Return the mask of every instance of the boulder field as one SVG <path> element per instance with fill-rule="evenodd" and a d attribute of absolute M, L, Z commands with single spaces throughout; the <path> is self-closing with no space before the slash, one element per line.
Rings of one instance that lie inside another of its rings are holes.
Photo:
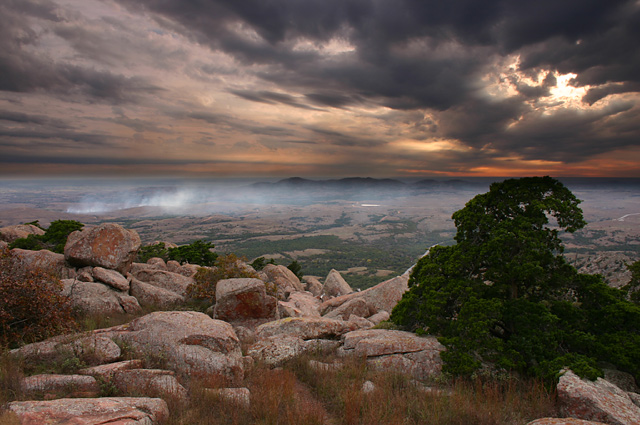
<path fill-rule="evenodd" d="M 169 406 L 179 406 L 189 398 L 188 386 L 195 377 L 199 383 L 216 382 L 216 388 L 210 390 L 242 408 L 249 408 L 251 398 L 249 390 L 239 387 L 245 375 L 256 362 L 277 367 L 306 353 L 323 353 L 337 359 L 333 365 L 316 362 L 321 367 L 338 367 L 339 362 L 353 356 L 365 359 L 370 368 L 402 373 L 417 381 L 437 378 L 443 368 L 440 354 L 445 348 L 435 338 L 396 330 L 374 329 L 375 325 L 389 318 L 390 312 L 408 288 L 408 274 L 395 277 L 363 291 L 353 291 L 337 270 L 332 270 L 323 282 L 314 277 L 305 277 L 302 281 L 284 266 L 268 265 L 253 278 L 224 279 L 217 283 L 215 297 L 207 313 L 184 311 L 190 286 L 199 267 L 155 258 L 143 264 L 133 262 L 141 243 L 138 234 L 115 224 L 103 224 L 72 233 L 62 255 L 43 250 L 37 252 L 14 249 L 17 267 L 27 270 L 38 268 L 55 273 L 62 278 L 63 290 L 78 311 L 90 315 L 133 314 L 139 316 L 126 324 L 79 334 L 60 336 L 12 350 L 9 355 L 26 363 L 38 361 L 56 361 L 69 354 L 92 365 L 69 375 L 40 374 L 22 378 L 22 393 L 39 400 L 10 402 L 4 408 L 17 416 L 21 424 L 159 424 L 169 416 Z M 640 396 L 632 376 L 610 370 L 605 378 L 593 382 L 582 380 L 569 370 L 560 379 L 557 390 L 562 418 L 541 418 L 527 425 L 640 424 Z M 98 397 L 106 384 L 131 397 Z M 37 232 L 33 228 L 4 230 L 5 240 L 20 232 Z M 165 310 L 142 315 L 142 307 Z M 361 391 L 371 391 L 370 386 L 365 383 Z M 221 381 L 227 388 L 218 388 Z"/>

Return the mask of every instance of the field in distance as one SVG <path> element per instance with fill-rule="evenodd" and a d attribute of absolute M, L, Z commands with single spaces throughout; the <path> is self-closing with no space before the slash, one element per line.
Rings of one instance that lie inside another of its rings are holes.
<path fill-rule="evenodd" d="M 144 242 L 165 241 L 181 244 L 202 238 L 215 243 L 217 252 L 232 252 L 252 259 L 263 256 L 285 265 L 296 259 L 302 266 L 304 274 L 323 277 L 333 268 L 339 270 L 353 288 L 365 288 L 404 272 L 433 244 L 452 244 L 455 228 L 450 216 L 474 196 L 487 190 L 492 179 L 469 179 L 406 181 L 383 179 L 306 180 L 293 178 L 275 182 L 264 182 L 196 180 L 188 181 L 162 180 L 0 180 L 0 227 L 38 220 L 46 227 L 54 219 L 73 219 L 88 224 L 115 222 L 137 231 Z M 564 235 L 568 258 L 586 270 L 603 274 L 617 286 L 627 278 L 625 264 L 640 259 L 640 181 L 632 179 L 561 179 L 583 202 L 581 206 L 590 225 L 572 235 Z"/>

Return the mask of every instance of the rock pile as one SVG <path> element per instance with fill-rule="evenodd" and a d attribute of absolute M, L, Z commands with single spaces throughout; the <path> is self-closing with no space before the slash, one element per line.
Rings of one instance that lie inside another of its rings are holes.
<path fill-rule="evenodd" d="M 21 423 L 84 424 L 104 423 L 157 424 L 169 417 L 168 405 L 178 406 L 187 400 L 190 381 L 226 383 L 227 388 L 206 389 L 244 409 L 250 405 L 251 396 L 247 388 L 238 388 L 246 373 L 256 361 L 276 367 L 308 352 L 331 354 L 337 361 L 330 364 L 315 362 L 318 368 L 340 368 L 342 360 L 352 356 L 364 358 L 372 368 L 403 373 L 417 380 L 434 379 L 443 369 L 440 354 L 445 348 L 433 337 L 423 337 L 407 332 L 371 328 L 388 318 L 391 311 L 407 289 L 408 274 L 393 278 L 361 292 L 354 292 L 336 269 L 330 272 L 323 284 L 316 278 L 306 277 L 303 283 L 285 266 L 268 265 L 253 278 L 226 279 L 217 282 L 214 305 L 208 310 L 212 315 L 191 311 L 157 311 L 137 318 L 126 324 L 83 334 L 56 337 L 11 351 L 10 355 L 27 362 L 49 360 L 53 361 L 68 353 L 92 365 L 72 375 L 37 375 L 24 378 L 22 384 L 23 394 L 46 400 L 12 402 L 5 407 L 17 415 Z M 63 277 L 64 292 L 79 311 L 92 315 L 141 312 L 141 305 L 167 309 L 184 304 L 198 266 L 153 258 L 144 264 L 132 262 L 141 243 L 138 235 L 112 223 L 72 233 L 63 255 L 42 251 L 13 250 L 25 271 L 36 267 L 52 271 Z M 601 378 L 594 383 L 583 381 L 569 371 L 560 378 L 558 395 L 564 417 L 539 419 L 528 425 L 640 424 L 640 398 L 632 378 L 610 372 L 625 390 Z M 102 386 L 107 385 L 130 397 L 97 397 Z M 375 391 L 372 383 L 364 384 L 362 392 Z"/>

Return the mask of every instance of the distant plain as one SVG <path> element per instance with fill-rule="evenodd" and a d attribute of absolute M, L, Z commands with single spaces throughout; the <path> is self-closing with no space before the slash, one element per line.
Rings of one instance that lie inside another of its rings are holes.
<path fill-rule="evenodd" d="M 295 259 L 303 266 L 303 273 L 323 277 L 333 268 L 338 269 L 354 288 L 365 288 L 405 271 L 433 244 L 452 244 L 455 228 L 451 215 L 477 194 L 488 191 L 489 183 L 503 179 L 458 178 L 417 181 L 360 179 L 328 180 L 285 179 L 281 181 L 219 180 L 117 180 L 64 179 L 36 180 L 0 179 L 0 227 L 38 220 L 44 228 L 55 219 L 73 219 L 89 225 L 113 221 L 138 232 L 144 244 L 161 241 L 183 244 L 200 238 L 214 242 L 219 253 L 232 252 L 244 256 L 249 260 L 262 256 L 286 265 Z M 640 179 L 611 179 L 567 178 L 562 180 L 580 200 L 588 226 L 574 234 L 563 234 L 567 257 L 584 271 L 601 273 L 614 285 L 620 285 L 629 277 L 624 264 L 640 259 Z"/>

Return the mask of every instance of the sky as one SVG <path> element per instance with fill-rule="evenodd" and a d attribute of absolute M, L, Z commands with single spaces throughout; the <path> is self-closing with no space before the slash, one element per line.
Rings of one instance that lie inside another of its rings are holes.
<path fill-rule="evenodd" d="M 640 177 L 640 0 L 4 0 L 0 0 L 0 176 L 73 176 L 332 177 L 523 176 L 527 175 Z"/>

